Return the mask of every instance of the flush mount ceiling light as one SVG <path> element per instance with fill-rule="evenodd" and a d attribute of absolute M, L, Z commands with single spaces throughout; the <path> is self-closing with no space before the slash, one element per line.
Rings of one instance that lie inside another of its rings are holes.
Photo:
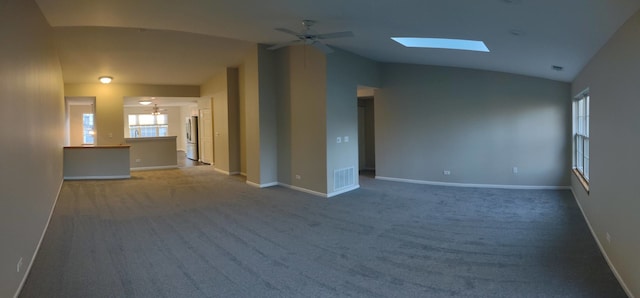
<path fill-rule="evenodd" d="M 99 81 L 104 84 L 108 84 L 112 82 L 113 78 L 114 77 L 106 76 L 101 76 L 100 78 L 99 76 Z"/>
<path fill-rule="evenodd" d="M 149 100 L 142 100 L 138 102 L 140 103 L 138 104 L 145 105 L 150 105 L 152 102 Z"/>
<path fill-rule="evenodd" d="M 391 37 L 391 39 L 407 47 L 431 48 L 461 50 L 485 52 L 491 52 L 484 43 L 483 41 L 469 40 L 457 39 L 435 38 L 402 37 Z"/>

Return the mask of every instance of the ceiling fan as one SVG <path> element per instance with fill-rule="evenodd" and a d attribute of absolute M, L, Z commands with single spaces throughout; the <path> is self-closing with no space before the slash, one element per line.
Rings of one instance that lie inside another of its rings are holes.
<path fill-rule="evenodd" d="M 266 49 L 273 50 L 292 45 L 299 44 L 310 45 L 316 48 L 326 54 L 332 53 L 334 51 L 329 46 L 322 42 L 322 40 L 338 38 L 353 37 L 354 35 L 351 31 L 335 32 L 331 33 L 319 34 L 311 28 L 316 22 L 311 20 L 302 20 L 303 31 L 297 32 L 284 28 L 275 28 L 275 30 L 295 36 L 298 39 L 274 45 Z"/>
<path fill-rule="evenodd" d="M 167 109 L 163 109 L 159 108 L 157 104 L 154 104 L 153 108 L 152 106 L 152 110 L 151 114 L 154 115 L 160 115 L 162 111 L 167 111 Z"/>

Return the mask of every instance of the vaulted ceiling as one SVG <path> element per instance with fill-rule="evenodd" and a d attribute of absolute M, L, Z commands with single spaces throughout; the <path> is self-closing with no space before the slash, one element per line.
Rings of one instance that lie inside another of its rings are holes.
<path fill-rule="evenodd" d="M 290 40 L 291 36 L 273 29 L 281 26 L 298 32 L 302 18 L 316 20 L 315 30 L 319 32 L 352 31 L 356 37 L 330 40 L 330 45 L 377 61 L 450 66 L 499 71 L 570 82 L 588 61 L 622 24 L 640 8 L 640 0 L 407 0 L 400 1 L 382 0 L 231 0 L 113 0 L 107 1 L 85 0 L 35 0 L 54 29 L 65 81 L 69 83 L 94 82 L 99 75 L 112 75 L 120 83 L 175 84 L 199 85 L 226 66 L 238 66 L 248 49 L 255 43 L 273 44 Z M 490 49 L 490 53 L 450 50 L 406 48 L 390 40 L 391 36 L 413 36 L 483 40 Z M 553 65 L 564 67 L 562 71 L 552 69 Z"/>

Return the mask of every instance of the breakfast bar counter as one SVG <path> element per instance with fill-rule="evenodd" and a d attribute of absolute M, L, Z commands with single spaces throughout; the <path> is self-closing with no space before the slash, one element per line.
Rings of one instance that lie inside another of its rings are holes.
<path fill-rule="evenodd" d="M 127 145 L 110 145 L 106 146 L 64 146 L 64 166 L 63 173 L 65 180 L 111 179 L 123 179 L 130 178 L 129 151 L 131 146 Z"/>

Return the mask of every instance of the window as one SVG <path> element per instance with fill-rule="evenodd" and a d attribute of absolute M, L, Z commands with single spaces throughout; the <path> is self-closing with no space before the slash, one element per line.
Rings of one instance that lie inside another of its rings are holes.
<path fill-rule="evenodd" d="M 129 114 L 128 117 L 129 131 L 129 135 L 131 138 L 144 137 L 149 137 L 168 136 L 168 118 L 166 114 L 152 115 L 154 114 Z"/>
<path fill-rule="evenodd" d="M 590 98 L 588 90 L 585 90 L 578 95 L 575 99 L 573 107 L 574 135 L 574 158 L 573 162 L 575 170 L 584 178 L 585 182 L 589 181 L 590 172 L 589 167 L 590 163 L 589 152 L 589 116 L 590 112 L 589 103 Z"/>
<path fill-rule="evenodd" d="M 95 136 L 94 127 L 94 117 L 93 113 L 83 113 L 82 120 L 83 118 L 83 144 L 94 144 L 94 134 Z"/>

